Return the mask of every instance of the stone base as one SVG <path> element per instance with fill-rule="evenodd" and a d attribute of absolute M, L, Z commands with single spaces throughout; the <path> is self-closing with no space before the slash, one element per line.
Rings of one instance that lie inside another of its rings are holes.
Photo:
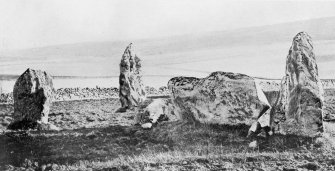
<path fill-rule="evenodd" d="M 285 135 L 289 134 L 294 135 L 304 136 L 311 137 L 315 137 L 320 136 L 323 132 L 323 125 L 321 120 L 319 123 L 314 123 L 308 122 L 304 120 L 299 122 L 298 123 L 296 119 L 289 119 L 284 122 L 285 123 L 280 123 L 279 126 L 279 130 L 277 133 Z"/>
<path fill-rule="evenodd" d="M 123 113 L 127 112 L 127 108 L 123 107 L 121 107 L 114 112 L 116 113 Z"/>
<path fill-rule="evenodd" d="M 54 125 L 49 123 L 42 123 L 34 121 L 24 120 L 20 120 L 22 121 L 17 121 L 10 124 L 7 128 L 7 129 L 14 130 L 49 130 L 60 131 L 61 129 Z"/>

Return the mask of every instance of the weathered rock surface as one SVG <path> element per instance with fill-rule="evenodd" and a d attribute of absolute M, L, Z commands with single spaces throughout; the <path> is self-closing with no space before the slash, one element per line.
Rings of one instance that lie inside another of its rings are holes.
<path fill-rule="evenodd" d="M 50 75 L 43 71 L 30 69 L 27 69 L 17 80 L 14 86 L 13 94 L 14 98 L 14 113 L 13 117 L 15 122 L 20 122 L 25 121 L 33 123 L 37 122 L 45 124 L 49 123 L 48 122 L 48 117 L 54 94 L 54 91 L 52 79 Z"/>
<path fill-rule="evenodd" d="M 141 62 L 139 58 L 132 52 L 131 48 L 132 44 L 130 44 L 125 50 L 121 60 L 120 66 L 120 70 L 119 83 L 120 84 L 119 95 L 122 107 L 123 108 L 131 108 L 138 105 L 145 100 L 146 96 L 145 90 L 142 82 L 141 67 Z"/>
<path fill-rule="evenodd" d="M 276 112 L 276 116 L 285 114 L 285 121 L 280 123 L 278 128 L 282 133 L 303 135 L 308 136 L 314 136 L 323 131 L 322 113 L 323 99 L 323 88 L 318 73 L 318 69 L 314 52 L 313 51 L 313 46 L 311 37 L 306 32 L 300 32 L 295 36 L 286 61 L 286 75 L 283 79 L 282 83 L 281 96 L 278 105 L 280 109 L 279 112 Z"/>
<path fill-rule="evenodd" d="M 270 105 L 272 106 L 276 105 L 279 95 L 280 97 L 280 92 L 278 91 L 263 91 Z"/>
<path fill-rule="evenodd" d="M 175 107 L 172 103 L 171 99 L 167 99 L 159 98 L 158 99 L 154 99 L 151 101 L 147 103 L 149 103 L 147 106 L 139 107 L 138 114 L 135 122 L 139 124 L 150 123 L 157 124 L 155 123 L 166 121 L 174 121 L 179 120 L 178 116 L 175 114 L 177 109 Z"/>
<path fill-rule="evenodd" d="M 191 77 L 176 77 L 171 79 L 168 83 L 169 90 L 171 91 L 174 104 L 178 107 L 180 111 L 179 115 L 183 120 L 201 122 L 199 123 L 220 124 L 236 125 L 240 124 L 253 125 L 251 129 L 255 129 L 257 124 L 264 126 L 270 126 L 270 117 L 264 115 L 271 108 L 263 92 L 253 78 L 246 75 L 226 72 L 214 72 L 207 77 L 202 79 Z M 262 118 L 260 123 L 257 122 Z"/>
<path fill-rule="evenodd" d="M 287 79 L 285 75 L 281 80 L 280 89 L 276 100 L 272 106 L 271 114 L 272 118 L 271 122 L 272 122 L 271 126 L 274 131 L 277 132 L 282 132 L 281 123 L 285 122 L 286 118 L 286 116 L 285 115 L 287 106 L 286 105 L 287 98 L 287 94 L 282 92 L 286 92 L 287 84 Z"/>

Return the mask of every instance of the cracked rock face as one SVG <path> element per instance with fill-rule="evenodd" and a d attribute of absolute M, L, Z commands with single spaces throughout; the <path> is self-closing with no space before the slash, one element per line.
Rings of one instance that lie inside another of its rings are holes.
<path fill-rule="evenodd" d="M 37 122 L 47 124 L 48 122 L 48 117 L 51 105 L 53 100 L 54 94 L 54 90 L 53 86 L 52 77 L 44 71 L 39 70 L 27 69 L 17 80 L 14 86 L 13 94 L 14 98 L 14 122 L 26 121 L 31 122 Z"/>
<path fill-rule="evenodd" d="M 122 107 L 123 108 L 131 108 L 137 106 L 138 106 L 138 104 L 143 102 L 146 98 L 145 90 L 144 86 L 142 82 L 141 67 L 141 60 L 132 52 L 131 48 L 132 44 L 130 44 L 125 50 L 120 63 L 120 71 L 119 82 L 120 86 L 119 91 L 119 95 Z"/>
<path fill-rule="evenodd" d="M 282 81 L 281 96 L 280 103 L 277 105 L 279 110 L 276 114 L 275 118 L 279 115 L 283 115 L 286 117 L 276 121 L 279 123 L 278 130 L 283 133 L 288 134 L 294 134 L 308 136 L 313 136 L 323 131 L 322 113 L 323 99 L 323 88 L 318 73 L 318 69 L 314 52 L 313 51 L 313 46 L 311 38 L 306 32 L 300 32 L 295 36 L 286 61 L 286 75 Z"/>
<path fill-rule="evenodd" d="M 263 127 L 270 125 L 270 121 L 269 112 L 270 106 L 263 92 L 260 87 L 253 78 L 243 74 L 223 72 L 214 72 L 207 77 L 202 79 L 191 77 L 176 77 L 171 79 L 168 83 L 168 87 L 172 94 L 172 100 L 175 106 L 179 108 L 179 117 L 188 121 L 194 121 L 202 123 L 236 125 L 241 124 L 252 125 L 259 124 Z"/>

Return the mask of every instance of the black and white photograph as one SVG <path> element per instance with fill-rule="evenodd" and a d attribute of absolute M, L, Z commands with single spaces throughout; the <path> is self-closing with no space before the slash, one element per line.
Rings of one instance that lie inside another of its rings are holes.
<path fill-rule="evenodd" d="M 315 170 L 330 171 L 335 169 L 335 1 L 327 0 L 0 0 L 0 171 L 300 171 Z"/>

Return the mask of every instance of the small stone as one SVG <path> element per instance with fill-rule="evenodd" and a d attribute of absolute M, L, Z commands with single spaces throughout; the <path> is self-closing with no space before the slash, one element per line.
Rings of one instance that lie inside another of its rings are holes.
<path fill-rule="evenodd" d="M 258 145 L 257 141 L 255 140 L 250 143 L 249 144 L 249 148 L 256 148 Z"/>
<path fill-rule="evenodd" d="M 174 121 L 178 120 L 178 118 L 174 113 L 174 107 L 172 104 L 172 103 L 171 99 L 164 99 L 158 98 L 160 99 L 154 99 L 151 101 L 149 103 L 146 107 L 140 110 L 138 110 L 138 114 L 136 116 L 135 122 L 139 124 L 141 124 L 149 122 L 154 123 L 152 124 L 168 121 Z"/>
<path fill-rule="evenodd" d="M 88 122 L 92 122 L 96 120 L 94 119 L 96 118 L 90 116 L 86 117 L 86 119 Z"/>
<path fill-rule="evenodd" d="M 58 131 L 62 130 L 62 129 L 52 124 L 49 124 L 49 129 L 51 130 Z"/>
<path fill-rule="evenodd" d="M 97 138 L 97 134 L 96 136 L 97 133 L 93 131 L 91 132 L 87 134 L 86 133 L 86 137 L 87 137 L 91 139 L 93 139 Z"/>
<path fill-rule="evenodd" d="M 51 170 L 58 170 L 59 168 L 60 167 L 56 164 L 52 164 L 51 168 L 53 169 Z"/>
<path fill-rule="evenodd" d="M 152 127 L 152 123 L 144 123 L 146 124 L 142 124 L 141 127 L 144 129 L 150 129 Z"/>
<path fill-rule="evenodd" d="M 38 124 L 38 130 L 43 130 L 54 131 L 58 131 L 62 130 L 62 129 L 50 123 L 44 124 L 46 123 L 37 122 Z"/>
<path fill-rule="evenodd" d="M 108 119 L 104 118 L 101 117 L 97 119 L 100 121 L 106 121 Z"/>
<path fill-rule="evenodd" d="M 47 166 L 46 165 L 42 165 L 41 167 L 41 171 L 45 171 L 45 170 Z"/>

